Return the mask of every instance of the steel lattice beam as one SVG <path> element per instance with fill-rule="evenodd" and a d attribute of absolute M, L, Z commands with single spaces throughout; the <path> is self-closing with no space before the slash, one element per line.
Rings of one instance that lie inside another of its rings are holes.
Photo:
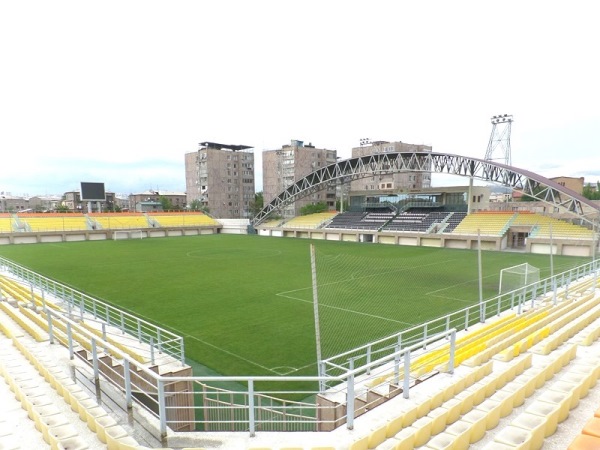
<path fill-rule="evenodd" d="M 589 219 L 582 213 L 584 204 L 600 213 L 600 208 L 582 196 L 542 176 L 529 171 L 487 160 L 443 153 L 415 152 L 399 152 L 393 153 L 375 154 L 342 160 L 319 169 L 299 180 L 282 192 L 261 210 L 252 220 L 253 225 L 257 225 L 264 221 L 271 213 L 297 200 L 322 189 L 328 184 L 340 180 L 347 182 L 375 175 L 388 174 L 399 172 L 428 172 L 470 177 L 504 185 L 536 199 L 564 209 L 577 215 L 587 222 L 595 224 L 596 217 Z"/>

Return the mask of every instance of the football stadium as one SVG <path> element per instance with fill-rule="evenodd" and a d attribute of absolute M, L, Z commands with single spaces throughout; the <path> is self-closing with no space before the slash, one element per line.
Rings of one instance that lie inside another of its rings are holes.
<path fill-rule="evenodd" d="M 508 166 L 450 155 L 414 152 L 356 157 L 321 168 L 288 187 L 249 221 L 224 221 L 202 212 L 50 213 L 8 213 L 0 215 L 0 372 L 5 382 L 1 384 L 0 448 L 103 449 L 117 450 L 155 448 L 186 449 L 318 450 L 465 449 L 600 449 L 600 391 L 596 386 L 600 371 L 600 308 L 597 205 L 549 179 Z M 346 212 L 331 211 L 284 218 L 273 213 L 335 181 L 408 170 L 443 172 L 498 182 L 538 199 L 566 215 L 559 217 L 529 209 L 497 211 L 455 207 L 440 191 L 404 198 L 366 199 Z"/>

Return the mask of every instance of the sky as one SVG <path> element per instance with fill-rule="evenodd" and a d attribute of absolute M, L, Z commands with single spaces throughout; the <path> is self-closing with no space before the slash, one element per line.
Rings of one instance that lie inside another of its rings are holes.
<path fill-rule="evenodd" d="M 59 194 L 79 188 L 80 181 L 104 182 L 108 191 L 125 195 L 150 189 L 185 192 L 184 154 L 196 151 L 201 141 L 254 146 L 257 190 L 262 190 L 261 151 L 277 149 L 295 139 L 337 151 L 339 156 L 347 159 L 362 138 L 432 145 L 433 151 L 484 158 L 492 128 L 490 117 L 499 114 L 513 114 L 511 141 L 513 165 L 547 176 L 584 176 L 587 183 L 600 180 L 600 61 L 598 57 L 600 4 L 596 1 L 402 1 L 254 1 L 54 0 L 0 1 L 0 192 L 26 196 Z M 468 184 L 465 178 L 433 176 L 433 185 Z"/>

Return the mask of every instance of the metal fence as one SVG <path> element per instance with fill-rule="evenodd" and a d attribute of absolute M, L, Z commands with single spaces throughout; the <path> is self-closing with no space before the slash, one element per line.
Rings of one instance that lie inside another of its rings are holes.
<path fill-rule="evenodd" d="M 338 376 L 319 377 L 311 376 L 298 377 L 276 376 L 177 376 L 177 374 L 161 375 L 128 355 L 122 355 L 116 346 L 96 335 L 63 313 L 46 309 L 50 342 L 60 342 L 69 348 L 71 358 L 78 357 L 92 368 L 95 380 L 105 379 L 124 393 L 125 408 L 131 408 L 134 403 L 156 417 L 161 437 L 167 436 L 167 428 L 177 431 L 245 431 L 253 435 L 258 431 L 320 431 L 331 430 L 344 423 L 351 429 L 356 416 L 362 413 L 367 405 L 360 398 L 364 395 L 369 377 L 365 375 L 375 367 L 389 367 L 404 384 L 393 395 L 401 393 L 405 398 L 409 398 L 412 381 L 410 370 L 414 355 L 423 344 L 437 345 L 450 342 L 449 353 L 450 357 L 449 372 L 454 371 L 453 360 L 456 336 L 456 330 L 427 338 L 423 343 L 398 350 L 360 367 L 351 366 Z M 328 381 L 337 386 L 321 393 L 317 387 Z M 218 388 L 218 384 L 235 384 L 238 388 Z M 120 359 L 106 357 L 120 353 Z M 340 396 L 340 401 L 330 400 Z"/>
<path fill-rule="evenodd" d="M 508 310 L 516 310 L 519 315 L 525 307 L 535 307 L 535 299 L 552 294 L 555 300 L 558 289 L 564 289 L 566 296 L 572 283 L 586 276 L 597 277 L 600 269 L 600 261 L 595 260 L 515 290 L 500 295 L 441 317 L 407 329 L 386 337 L 323 360 L 321 364 L 321 374 L 325 375 L 329 374 L 336 375 L 347 369 L 350 360 L 357 364 L 368 364 L 373 360 L 398 348 L 403 348 L 424 341 L 430 336 L 446 332 L 451 329 L 468 330 L 471 326 L 483 322 Z"/>
<path fill-rule="evenodd" d="M 85 313 L 91 314 L 97 320 L 107 325 L 115 327 L 122 332 L 135 337 L 140 344 L 149 344 L 151 351 L 151 358 L 155 354 L 165 353 L 185 364 L 184 343 L 184 338 L 167 330 L 83 293 L 77 290 L 39 274 L 4 258 L 0 257 L 0 268 L 29 285 L 33 292 L 34 288 L 39 290 L 42 297 L 48 294 L 64 302 L 63 308 L 71 315 L 79 314 L 82 318 Z"/>

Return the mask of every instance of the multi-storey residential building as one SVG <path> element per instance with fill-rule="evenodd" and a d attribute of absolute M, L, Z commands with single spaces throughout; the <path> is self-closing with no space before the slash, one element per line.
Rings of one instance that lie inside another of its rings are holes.
<path fill-rule="evenodd" d="M 292 140 L 290 145 L 284 145 L 281 149 L 264 151 L 262 155 L 263 159 L 263 193 L 264 203 L 267 204 L 288 187 L 298 180 L 318 169 L 336 162 L 337 156 L 337 150 L 321 149 L 317 148 L 310 143 L 305 145 L 302 141 Z M 281 213 L 282 217 L 289 218 L 299 215 L 302 207 L 308 204 L 315 204 L 321 202 L 325 202 L 330 210 L 335 209 L 336 201 L 336 186 L 333 184 L 320 191 L 298 200 L 293 204 L 287 206 Z"/>
<path fill-rule="evenodd" d="M 11 195 L 10 193 L 0 192 L 0 212 L 16 212 L 28 209 L 29 208 L 29 204 L 28 200 L 24 197 L 16 196 Z"/>
<path fill-rule="evenodd" d="M 60 204 L 61 200 L 60 196 L 45 195 L 47 196 L 35 196 L 29 198 L 29 208 L 36 212 L 49 211 L 55 211 Z"/>
<path fill-rule="evenodd" d="M 549 178 L 549 179 L 556 182 L 562 186 L 572 190 L 577 193 L 581 195 L 583 191 L 584 183 L 584 177 L 574 177 L 561 176 L 557 177 Z"/>
<path fill-rule="evenodd" d="M 415 192 L 421 189 L 431 187 L 431 172 L 396 172 L 398 173 L 379 175 L 356 180 L 351 183 L 351 191 L 354 192 L 372 191 L 373 194 L 379 193 L 383 193 Z M 432 146 L 411 144 L 399 142 L 376 141 L 352 149 L 352 157 L 357 157 L 382 153 L 407 152 L 432 152 Z"/>
<path fill-rule="evenodd" d="M 177 192 L 157 190 L 148 190 L 143 192 L 130 194 L 128 201 L 128 206 L 132 211 L 143 212 L 149 211 L 162 210 L 161 198 L 165 198 L 169 200 L 174 210 L 180 210 L 186 208 L 186 193 L 182 192 Z M 147 208 L 148 204 L 149 205 L 154 207 Z"/>
<path fill-rule="evenodd" d="M 201 142 L 199 150 L 185 154 L 186 185 L 188 206 L 197 200 L 203 206 L 208 208 L 211 215 L 220 218 L 251 218 L 250 207 L 255 195 L 254 156 L 249 146 L 241 145 L 228 145 L 211 142 Z"/>

